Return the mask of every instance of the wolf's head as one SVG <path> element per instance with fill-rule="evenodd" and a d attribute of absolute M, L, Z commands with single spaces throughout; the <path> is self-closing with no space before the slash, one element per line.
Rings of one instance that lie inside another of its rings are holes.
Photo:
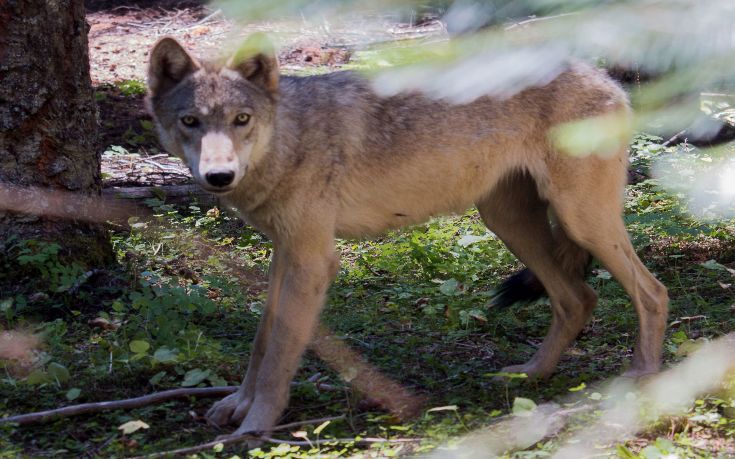
<path fill-rule="evenodd" d="M 271 136 L 276 107 L 279 76 L 275 54 L 271 45 L 261 34 L 249 38 L 241 48 L 223 64 L 196 61 L 174 38 L 163 38 L 157 42 L 150 54 L 148 77 L 149 92 L 146 104 L 155 121 L 161 143 L 166 149 L 184 160 L 201 186 L 214 193 L 225 193 L 234 189 L 247 173 L 265 155 Z"/>

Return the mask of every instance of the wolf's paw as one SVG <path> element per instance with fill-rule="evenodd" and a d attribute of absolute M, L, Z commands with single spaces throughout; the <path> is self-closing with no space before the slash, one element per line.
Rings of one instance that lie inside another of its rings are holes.
<path fill-rule="evenodd" d="M 280 414 L 280 410 L 276 409 L 272 404 L 266 404 L 262 403 L 253 407 L 249 401 L 247 406 L 251 408 L 238 429 L 230 434 L 219 436 L 216 440 L 222 440 L 247 435 L 252 437 L 245 440 L 249 450 L 261 446 L 270 434 Z M 219 409 L 217 413 L 222 415 L 225 419 L 225 423 L 233 420 L 241 405 L 237 405 L 230 401 L 237 398 L 233 394 L 216 403 L 210 410 L 208 416 Z M 228 419 L 226 413 L 231 411 L 232 413 Z M 214 422 L 211 416 L 209 421 Z"/>
<path fill-rule="evenodd" d="M 275 410 L 270 406 L 264 406 L 263 409 L 253 409 L 244 420 L 240 426 L 232 435 L 237 436 L 247 434 L 251 434 L 258 437 L 265 437 L 270 434 L 280 414 L 279 410 Z M 259 440 L 248 441 L 249 447 L 252 442 L 258 442 Z"/>
<path fill-rule="evenodd" d="M 252 400 L 251 398 L 243 395 L 238 391 L 227 396 L 221 400 L 213 404 L 206 414 L 208 421 L 213 424 L 221 427 L 231 423 L 236 425 L 242 421 L 248 413 Z"/>

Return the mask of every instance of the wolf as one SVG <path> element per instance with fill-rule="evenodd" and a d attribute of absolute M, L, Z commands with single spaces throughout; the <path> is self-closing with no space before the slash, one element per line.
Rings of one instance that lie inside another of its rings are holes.
<path fill-rule="evenodd" d="M 529 361 L 503 370 L 541 378 L 551 374 L 565 349 L 581 331 L 596 305 L 597 295 L 584 279 L 591 257 L 600 261 L 628 292 L 639 318 L 638 338 L 628 375 L 635 377 L 659 371 L 668 309 L 667 289 L 644 267 L 630 242 L 622 217 L 627 168 L 627 131 L 612 145 L 572 156 L 553 140 L 555 129 L 571 122 L 613 115 L 625 120 L 631 116 L 625 92 L 602 72 L 581 62 L 572 62 L 548 84 L 525 89 L 507 98 L 484 96 L 468 103 L 454 104 L 414 92 L 380 96 L 363 76 L 346 71 L 307 77 L 279 76 L 276 53 L 265 37 L 255 35 L 227 60 L 212 62 L 195 59 L 173 38 L 161 38 L 150 52 L 147 103 L 163 147 L 184 160 L 198 183 L 237 211 L 244 220 L 268 236 L 273 244 L 266 306 L 254 340 L 248 369 L 239 390 L 213 405 L 206 415 L 216 425 L 240 424 L 234 434 L 270 431 L 287 405 L 290 382 L 313 335 L 328 287 L 340 269 L 334 238 L 367 238 L 395 228 L 421 223 L 434 216 L 464 211 L 474 205 L 485 224 L 528 268 L 504 287 L 509 299 L 526 285 L 541 285 L 549 297 L 553 315 L 547 336 Z"/>

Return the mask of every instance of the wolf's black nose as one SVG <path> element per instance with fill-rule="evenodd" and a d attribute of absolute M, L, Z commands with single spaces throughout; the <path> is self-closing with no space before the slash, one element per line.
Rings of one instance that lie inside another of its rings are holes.
<path fill-rule="evenodd" d="M 219 187 L 223 187 L 228 185 L 232 183 L 236 174 L 232 171 L 217 171 L 205 174 L 206 181 L 213 186 Z"/>

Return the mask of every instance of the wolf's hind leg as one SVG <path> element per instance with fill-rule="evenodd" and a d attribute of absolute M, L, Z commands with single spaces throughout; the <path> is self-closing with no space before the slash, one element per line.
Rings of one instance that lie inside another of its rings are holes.
<path fill-rule="evenodd" d="M 584 326 L 596 304 L 596 293 L 584 282 L 583 269 L 564 265 L 556 254 L 560 240 L 559 236 L 553 234 L 548 215 L 548 204 L 540 198 L 534 180 L 526 173 L 517 172 L 503 179 L 490 193 L 477 203 L 478 210 L 489 229 L 499 236 L 508 247 L 539 279 L 546 289 L 552 306 L 552 322 L 547 335 L 535 355 L 525 364 L 504 368 L 508 372 L 525 373 L 530 376 L 545 377 L 552 373 L 564 351 Z M 587 255 L 573 257 L 586 263 Z M 578 246 L 574 245 L 566 249 L 581 251 Z"/>
<path fill-rule="evenodd" d="M 637 376 L 657 372 L 660 367 L 663 340 L 668 312 L 668 295 L 666 289 L 648 270 L 639 259 L 631 243 L 622 218 L 623 208 L 622 188 L 625 181 L 625 169 L 617 158 L 607 159 L 593 157 L 585 159 L 571 160 L 567 172 L 550 185 L 549 198 L 559 220 L 567 234 L 602 263 L 629 294 L 639 317 L 639 334 L 631 368 L 626 375 Z"/>

